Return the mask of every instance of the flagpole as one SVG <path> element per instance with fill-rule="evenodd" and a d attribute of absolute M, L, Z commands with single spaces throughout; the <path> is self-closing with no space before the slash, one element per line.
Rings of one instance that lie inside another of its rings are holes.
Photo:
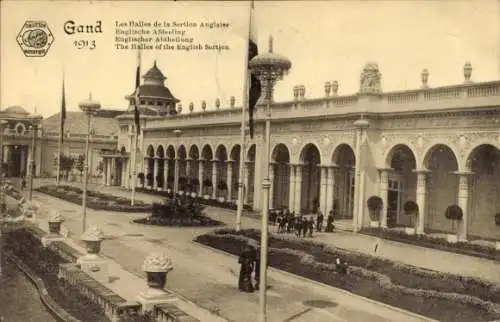
<path fill-rule="evenodd" d="M 60 125 L 58 139 L 58 147 L 57 164 L 56 181 L 56 185 L 60 185 L 60 175 L 61 161 L 61 157 L 63 138 L 63 112 L 61 108 L 60 115 Z M 62 100 L 65 101 L 64 80 L 64 67 L 63 69 L 63 91 L 62 96 L 63 94 Z M 63 103 L 64 102 L 61 102 L 61 107 Z"/>
<path fill-rule="evenodd" d="M 137 153 L 138 137 L 140 133 L 140 115 L 138 115 L 138 106 L 140 103 L 139 91 L 140 83 L 140 77 L 141 55 L 140 49 L 137 54 L 136 86 L 134 97 L 134 125 L 135 123 L 133 145 L 131 149 L 132 173 L 132 185 L 131 202 L 131 206 L 134 206 L 135 202 L 136 179 L 137 175 L 136 170 L 137 172 Z"/>
<path fill-rule="evenodd" d="M 249 85 L 249 78 L 250 76 L 248 67 L 249 47 L 249 41 L 251 32 L 252 14 L 252 10 L 253 4 L 251 1 L 250 5 L 249 16 L 249 25 L 247 43 L 247 47 L 245 53 L 245 68 L 244 79 L 243 94 L 242 115 L 241 122 L 240 145 L 239 179 L 238 186 L 238 199 L 236 221 L 236 231 L 239 231 L 241 228 L 241 218 L 243 213 L 244 203 L 244 180 L 245 158 L 246 150 L 245 146 L 246 130 L 246 113 L 249 102 L 248 98 L 249 94 L 248 83 Z"/>
<path fill-rule="evenodd" d="M 138 139 L 138 136 L 137 131 L 134 135 L 134 137 L 131 157 L 132 175 L 132 187 L 131 202 L 131 206 L 134 206 L 135 202 L 135 197 L 136 179 L 137 175 L 136 174 L 136 159 Z"/>

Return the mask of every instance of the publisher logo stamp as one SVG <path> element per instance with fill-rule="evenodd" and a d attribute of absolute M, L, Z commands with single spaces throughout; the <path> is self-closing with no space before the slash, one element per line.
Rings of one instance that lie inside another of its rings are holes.
<path fill-rule="evenodd" d="M 44 57 L 47 53 L 51 46 L 54 41 L 54 37 L 45 21 L 39 21 L 28 20 L 24 24 L 16 38 L 17 42 L 22 50 L 26 57 Z"/>

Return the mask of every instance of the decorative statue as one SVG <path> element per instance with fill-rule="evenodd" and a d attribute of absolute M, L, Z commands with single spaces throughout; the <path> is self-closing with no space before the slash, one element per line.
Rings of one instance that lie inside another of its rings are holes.
<path fill-rule="evenodd" d="M 381 84 L 381 74 L 377 64 L 373 62 L 370 62 L 366 64 L 360 77 L 360 89 L 359 94 L 378 94 L 382 93 Z"/>

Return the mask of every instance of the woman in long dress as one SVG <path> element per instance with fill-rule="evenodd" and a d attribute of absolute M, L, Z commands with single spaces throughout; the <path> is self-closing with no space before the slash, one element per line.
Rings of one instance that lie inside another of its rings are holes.
<path fill-rule="evenodd" d="M 240 291 L 253 292 L 254 290 L 252 283 L 251 277 L 254 267 L 254 260 L 252 254 L 253 250 L 251 246 L 247 245 L 244 251 L 240 254 L 238 262 L 241 264 L 239 278 L 239 287 Z"/>

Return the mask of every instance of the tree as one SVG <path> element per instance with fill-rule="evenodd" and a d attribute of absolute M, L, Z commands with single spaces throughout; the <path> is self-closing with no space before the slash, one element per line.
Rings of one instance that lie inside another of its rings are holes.
<path fill-rule="evenodd" d="M 76 169 L 80 172 L 81 175 L 84 170 L 85 156 L 86 155 L 80 154 L 75 161 L 75 165 Z"/>
<path fill-rule="evenodd" d="M 75 161 L 75 160 L 72 156 L 61 154 L 60 157 L 60 171 L 65 172 L 66 174 L 66 179 L 68 179 L 69 172 L 73 169 Z"/>

